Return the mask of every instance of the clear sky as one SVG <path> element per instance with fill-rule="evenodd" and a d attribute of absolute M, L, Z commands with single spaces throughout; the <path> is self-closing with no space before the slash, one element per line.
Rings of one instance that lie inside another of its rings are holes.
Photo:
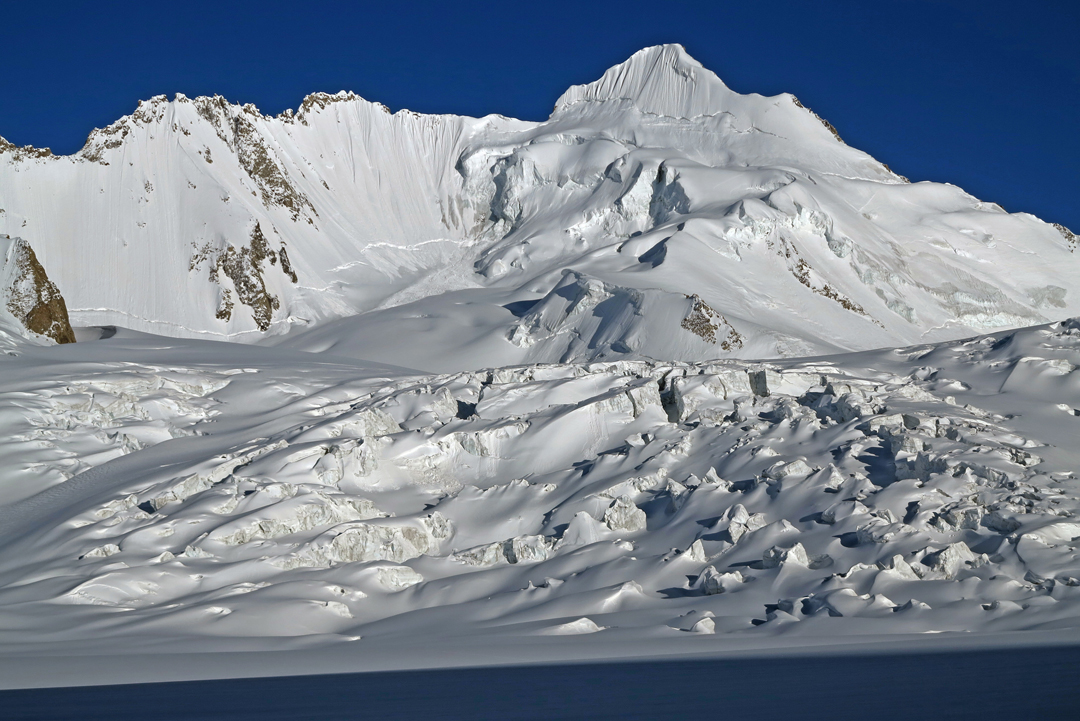
<path fill-rule="evenodd" d="M 739 93 L 791 93 L 835 125 L 844 139 L 912 179 L 952 182 L 983 199 L 1080 229 L 1080 0 L 1032 2 L 975 2 L 916 0 L 621 2 L 486 2 L 470 0 L 431 2 L 329 2 L 321 1 L 33 2 L 10 0 L 0 8 L 0 135 L 15 143 L 50 147 L 59 154 L 77 151 L 93 126 L 105 126 L 135 108 L 138 100 L 158 94 L 220 94 L 234 102 L 252 102 L 268 114 L 297 106 L 308 92 L 347 89 L 396 109 L 474 115 L 496 113 L 534 120 L 546 118 L 558 96 L 570 85 L 590 81 L 643 46 L 676 41 Z"/>

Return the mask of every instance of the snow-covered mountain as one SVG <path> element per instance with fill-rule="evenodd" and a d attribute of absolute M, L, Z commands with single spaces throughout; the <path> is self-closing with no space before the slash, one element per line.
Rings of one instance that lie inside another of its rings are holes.
<path fill-rule="evenodd" d="M 645 49 L 592 84 L 570 88 L 545 123 L 394 113 L 349 94 L 309 96 L 298 111 L 271 118 L 216 98 L 154 98 L 67 157 L 0 145 L 0 687 L 345 671 L 361 669 L 771 651 L 836 644 L 954 648 L 959 638 L 990 646 L 1080 641 L 1080 456 L 1080 318 L 1077 240 L 1068 230 L 979 201 L 950 185 L 908 182 L 855 148 L 792 97 L 739 96 L 674 45 Z"/>
<path fill-rule="evenodd" d="M 950 185 L 908 182 L 871 157 L 841 142 L 838 132 L 791 96 L 740 95 L 674 45 L 644 49 L 593 83 L 568 89 L 546 122 L 397 113 L 348 93 L 309 95 L 298 110 L 272 118 L 220 98 L 155 97 L 106 129 L 93 131 L 82 151 L 64 158 L 0 143 L 0 232 L 26 239 L 63 295 L 74 326 L 115 325 L 167 335 L 276 343 L 439 371 L 519 363 L 623 358 L 697 360 L 727 356 L 768 358 L 951 339 L 990 329 L 1028 325 L 1080 314 L 1080 262 L 1072 233 L 1026 214 L 1009 214 Z"/>

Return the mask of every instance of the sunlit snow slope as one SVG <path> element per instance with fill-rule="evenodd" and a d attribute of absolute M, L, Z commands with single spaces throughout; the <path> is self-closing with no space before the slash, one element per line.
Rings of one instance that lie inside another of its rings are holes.
<path fill-rule="evenodd" d="M 115 325 L 173 336 L 277 342 L 435 371 L 450 371 L 513 363 L 621 359 L 699 360 L 721 357 L 778 357 L 956 338 L 989 329 L 1035 324 L 1080 314 L 1080 270 L 1073 233 L 1025 214 L 1009 214 L 950 185 L 907 182 L 874 159 L 842 142 L 834 129 L 789 95 L 769 97 L 736 94 L 674 44 L 643 50 L 593 83 L 568 89 L 546 122 L 395 113 L 348 93 L 309 95 L 298 111 L 271 118 L 219 98 L 156 97 L 89 139 L 81 151 L 67 158 L 0 143 L 0 232 L 26 239 L 66 299 L 74 326 Z"/>

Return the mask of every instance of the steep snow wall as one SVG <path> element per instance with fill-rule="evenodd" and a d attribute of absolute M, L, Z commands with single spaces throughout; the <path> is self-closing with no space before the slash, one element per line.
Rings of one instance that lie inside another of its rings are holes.
<path fill-rule="evenodd" d="M 61 284 L 70 288 L 73 315 L 82 323 L 115 323 L 168 334 L 209 334 L 229 336 L 270 327 L 259 308 L 269 296 L 279 300 L 271 322 L 282 326 L 292 313 L 342 315 L 354 310 L 349 305 L 320 304 L 320 296 L 306 291 L 326 289 L 335 268 L 357 260 L 362 249 L 374 240 L 403 244 L 443 237 L 462 237 L 456 206 L 447 221 L 441 208 L 453 190 L 453 161 L 465 124 L 464 119 L 389 112 L 349 94 L 309 96 L 298 113 L 273 118 L 260 115 L 252 106 L 232 106 L 220 98 L 157 97 L 141 104 L 134 114 L 92 134 L 83 150 L 70 157 L 30 157 L 13 149 L 3 153 L 2 223 L 31 238 Z M 251 310 L 229 313 L 228 307 L 243 305 Z"/>

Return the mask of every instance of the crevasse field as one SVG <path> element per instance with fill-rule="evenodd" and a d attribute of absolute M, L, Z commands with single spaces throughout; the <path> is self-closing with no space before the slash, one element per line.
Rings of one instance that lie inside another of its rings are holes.
<path fill-rule="evenodd" d="M 952 185 L 909 182 L 855 148 L 791 96 L 737 95 L 675 45 L 645 49 L 592 84 L 569 89 L 546 122 L 391 113 L 351 94 L 309 96 L 298 111 L 273 118 L 217 98 L 153 98 L 64 158 L 0 142 L 0 237 L 4 306 L 0 311 L 0 684 L 10 687 L 613 658 L 651 658 L 847 648 L 951 648 L 1080 642 L 1080 319 L 1080 259 L 1070 230 L 975 199 Z"/>

